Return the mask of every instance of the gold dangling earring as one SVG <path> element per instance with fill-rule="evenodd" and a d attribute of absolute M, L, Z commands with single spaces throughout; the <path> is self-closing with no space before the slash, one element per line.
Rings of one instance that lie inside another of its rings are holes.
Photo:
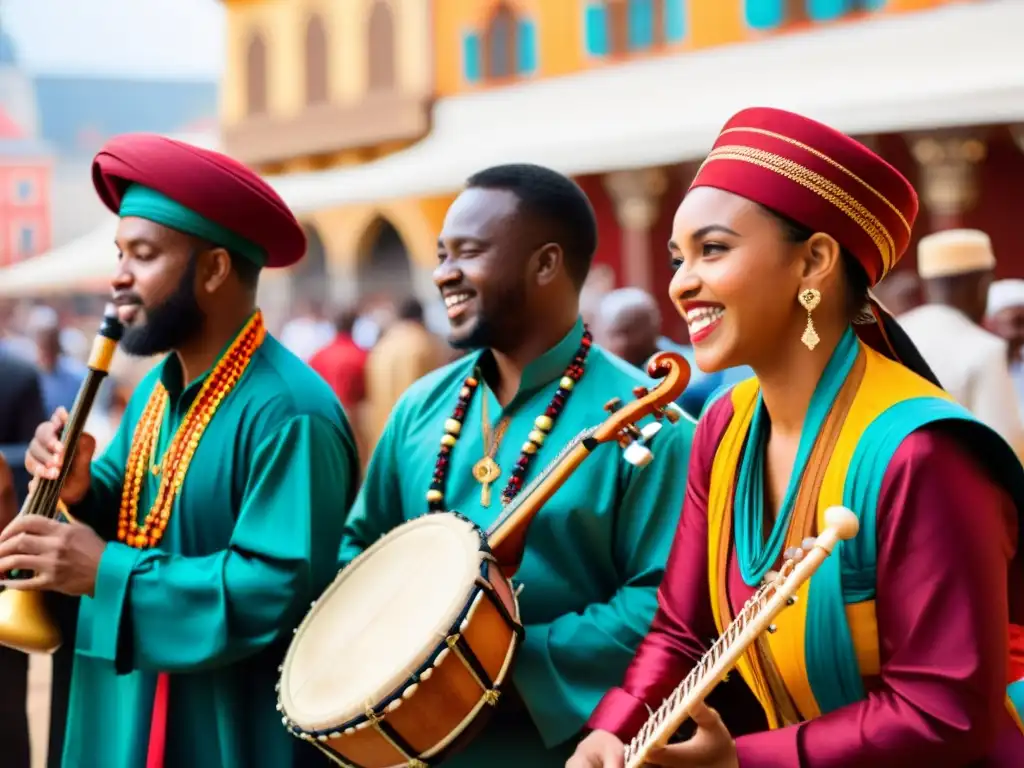
<path fill-rule="evenodd" d="M 798 296 L 798 300 L 801 305 L 807 312 L 807 324 L 801 338 L 802 343 L 810 350 L 814 349 L 820 341 L 813 322 L 812 315 L 813 310 L 819 306 L 821 299 L 821 294 L 818 289 L 809 288 L 800 292 Z"/>

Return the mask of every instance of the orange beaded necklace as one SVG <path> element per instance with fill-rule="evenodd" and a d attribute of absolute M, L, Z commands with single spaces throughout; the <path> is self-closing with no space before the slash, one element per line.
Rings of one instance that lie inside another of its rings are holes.
<path fill-rule="evenodd" d="M 141 526 L 138 522 L 138 510 L 142 486 L 158 444 L 161 427 L 169 398 L 166 389 L 158 382 L 149 398 L 133 434 L 122 494 L 118 526 L 118 540 L 132 547 L 141 548 L 156 546 L 162 538 L 175 500 L 202 435 L 220 404 L 236 384 L 267 334 L 261 312 L 257 311 L 238 335 L 230 347 L 207 377 L 178 428 L 161 462 L 161 480 L 155 501 Z"/>

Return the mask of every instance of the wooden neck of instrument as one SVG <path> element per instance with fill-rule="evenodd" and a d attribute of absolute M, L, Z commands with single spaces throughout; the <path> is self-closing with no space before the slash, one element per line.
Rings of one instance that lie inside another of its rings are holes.
<path fill-rule="evenodd" d="M 517 571 L 523 557 L 528 527 L 542 507 L 565 482 L 590 453 L 585 441 L 581 441 L 566 454 L 541 480 L 538 486 L 522 497 L 522 501 L 514 506 L 488 535 L 488 543 L 505 576 L 510 577 Z"/>
<path fill-rule="evenodd" d="M 769 627 L 772 621 L 785 609 L 804 583 L 808 581 L 843 536 L 835 529 L 829 528 L 817 539 L 814 547 L 790 570 L 762 605 L 748 603 L 690 674 L 680 684 L 652 716 L 641 730 L 634 742 L 627 746 L 625 768 L 643 768 L 651 751 L 668 743 L 669 739 L 687 719 L 694 706 L 703 701 L 738 663 L 744 654 Z"/>

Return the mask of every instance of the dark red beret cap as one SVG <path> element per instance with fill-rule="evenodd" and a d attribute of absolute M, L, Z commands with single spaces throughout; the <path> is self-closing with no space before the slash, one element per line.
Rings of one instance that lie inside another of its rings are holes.
<path fill-rule="evenodd" d="M 757 202 L 813 230 L 831 235 L 862 264 L 873 286 L 892 269 L 905 252 L 918 211 L 918 196 L 909 181 L 887 162 L 851 137 L 809 118 L 774 108 L 749 108 L 738 113 L 727 122 L 690 187 L 715 187 Z"/>
<path fill-rule="evenodd" d="M 106 143 L 95 156 L 92 167 L 93 184 L 104 204 L 114 213 L 118 213 L 124 192 L 133 182 L 151 188 L 266 250 L 268 267 L 288 267 L 304 257 L 307 245 L 304 230 L 286 204 L 269 184 L 245 165 L 223 154 L 155 134 L 136 133 L 117 136 Z"/>

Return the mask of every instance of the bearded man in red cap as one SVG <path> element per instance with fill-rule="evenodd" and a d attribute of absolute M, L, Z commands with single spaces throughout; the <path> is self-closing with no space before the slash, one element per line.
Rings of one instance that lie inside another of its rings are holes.
<path fill-rule="evenodd" d="M 319 757 L 282 727 L 275 706 L 276 671 L 290 632 L 333 576 L 344 516 L 358 487 L 358 460 L 352 433 L 338 401 L 322 379 L 268 335 L 255 299 L 261 269 L 288 266 L 303 257 L 306 242 L 299 223 L 272 189 L 250 170 L 225 156 L 157 136 L 131 135 L 112 140 L 95 158 L 92 176 L 101 199 L 121 217 L 116 238 L 118 261 L 111 285 L 125 331 L 120 347 L 132 356 L 171 353 L 140 383 L 108 451 L 90 463 L 96 442 L 84 435 L 74 455 L 63 498 L 76 522 L 62 525 L 35 515 L 15 521 L 0 537 L 0 573 L 22 568 L 35 574 L 17 587 L 82 595 L 63 766 L 288 768 Z M 25 465 L 34 476 L 55 477 L 63 458 L 58 436 L 68 417 L 60 410 L 36 432 Z"/>

